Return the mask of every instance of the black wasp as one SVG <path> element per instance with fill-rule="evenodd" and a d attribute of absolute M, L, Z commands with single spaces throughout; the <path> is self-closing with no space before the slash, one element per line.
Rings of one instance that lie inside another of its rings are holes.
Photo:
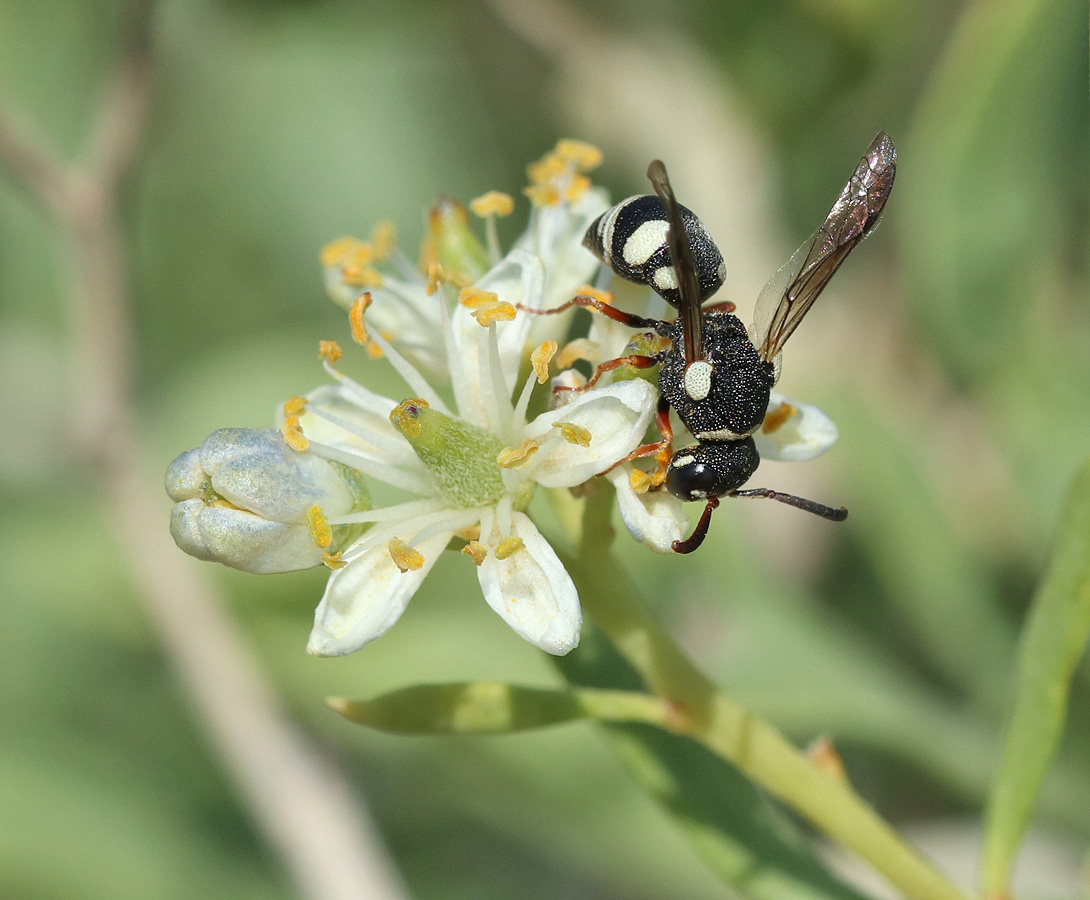
<path fill-rule="evenodd" d="M 876 227 L 896 175 L 896 149 L 884 131 L 875 138 L 833 206 L 822 226 L 771 279 L 758 298 L 752 335 L 733 313 L 733 304 L 702 305 L 723 284 L 725 269 L 722 255 L 695 214 L 677 202 L 662 161 L 653 160 L 647 172 L 656 194 L 628 198 L 602 214 L 588 229 L 583 244 L 619 277 L 651 287 L 680 312 L 677 320 L 663 321 L 630 315 L 582 294 L 562 307 L 585 306 L 634 328 L 649 330 L 670 342 L 666 349 L 649 355 L 635 354 L 602 363 L 586 388 L 605 372 L 627 364 L 642 368 L 661 365 L 658 379 L 660 394 L 657 421 L 663 440 L 640 448 L 629 458 L 657 455 L 663 487 L 682 501 L 706 500 L 706 507 L 691 537 L 673 544 L 675 552 L 690 553 L 704 541 L 713 512 L 723 496 L 772 498 L 834 521 L 844 521 L 848 511 L 765 488 L 740 489 L 757 469 L 760 459 L 752 435 L 763 422 L 778 375 L 782 348 L 851 250 Z M 699 443 L 670 454 L 673 435 L 669 415 L 671 407 Z"/>

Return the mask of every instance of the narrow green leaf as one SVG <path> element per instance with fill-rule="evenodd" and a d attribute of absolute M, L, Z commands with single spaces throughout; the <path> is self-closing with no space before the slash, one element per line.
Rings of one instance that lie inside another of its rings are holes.
<path fill-rule="evenodd" d="M 987 897 L 1004 897 L 1016 853 L 1065 724 L 1070 679 L 1090 635 L 1090 460 L 1086 461 L 1072 484 L 1051 563 L 1032 603 L 1021 644 L 1015 705 L 1001 763 L 993 787 L 987 811 L 984 856 L 984 886 Z"/>

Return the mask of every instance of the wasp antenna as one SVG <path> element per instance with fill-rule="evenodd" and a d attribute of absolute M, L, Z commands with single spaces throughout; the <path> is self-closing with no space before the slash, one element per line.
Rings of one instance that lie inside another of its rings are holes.
<path fill-rule="evenodd" d="M 757 488 L 755 489 L 737 490 L 730 493 L 731 497 L 754 497 L 772 499 L 811 513 L 832 521 L 844 521 L 848 516 L 848 510 L 844 507 L 835 508 L 811 500 L 765 488 Z"/>
<path fill-rule="evenodd" d="M 718 497 L 712 497 L 708 501 L 698 523 L 691 536 L 687 539 L 674 541 L 672 547 L 673 551 L 682 554 L 688 554 L 698 549 L 707 535 L 712 514 L 721 501 Z"/>

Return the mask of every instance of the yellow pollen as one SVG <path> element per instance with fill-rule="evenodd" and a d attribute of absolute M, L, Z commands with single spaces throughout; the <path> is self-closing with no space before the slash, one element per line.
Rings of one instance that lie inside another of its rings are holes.
<path fill-rule="evenodd" d="M 283 403 L 283 412 L 286 418 L 293 416 L 298 417 L 305 410 L 307 402 L 306 398 L 298 396 L 293 396 Z"/>
<path fill-rule="evenodd" d="M 798 414 L 798 408 L 789 403 L 784 401 L 776 409 L 767 411 L 761 429 L 762 433 L 769 434 L 773 433 L 783 426 L 788 420 Z"/>
<path fill-rule="evenodd" d="M 603 154 L 597 147 L 586 142 L 570 139 L 562 139 L 556 144 L 555 151 L 556 155 L 565 160 L 572 162 L 580 172 L 588 172 L 598 167 L 603 160 Z"/>
<path fill-rule="evenodd" d="M 342 357 L 343 353 L 338 343 L 333 340 L 319 340 L 319 358 L 327 361 L 330 363 L 335 363 Z"/>
<path fill-rule="evenodd" d="M 524 439 L 517 448 L 507 447 L 497 455 L 497 464 L 502 468 L 518 469 L 527 463 L 539 449 L 539 443 L 531 439 Z"/>
<path fill-rule="evenodd" d="M 595 288 L 589 285 L 582 285 L 577 289 L 576 294 L 588 296 L 606 305 L 614 305 L 614 295 L 608 291 Z"/>
<path fill-rule="evenodd" d="M 512 536 L 499 542 L 494 553 L 495 557 L 499 560 L 504 560 L 510 557 L 516 553 L 525 549 L 524 541 L 521 538 Z"/>
<path fill-rule="evenodd" d="M 380 345 L 373 341 L 369 341 L 365 348 L 368 358 L 373 359 L 379 359 L 383 357 L 384 353 Z M 390 333 L 385 331 L 379 333 L 388 340 L 390 339 Z"/>
<path fill-rule="evenodd" d="M 514 207 L 514 199 L 506 193 L 492 190 L 469 202 L 470 209 L 478 216 L 482 218 L 491 215 L 502 217 L 512 214 Z"/>
<path fill-rule="evenodd" d="M 535 184 L 523 189 L 523 193 L 529 198 L 532 204 L 539 207 L 554 206 L 558 204 L 560 200 L 560 193 L 556 188 L 548 184 Z"/>
<path fill-rule="evenodd" d="M 458 299 L 460 304 L 472 310 L 483 306 L 487 304 L 495 304 L 498 300 L 498 295 L 492 292 L 486 291 L 476 287 L 466 287 L 461 290 Z"/>
<path fill-rule="evenodd" d="M 516 318 L 516 308 L 511 304 L 505 301 L 500 301 L 480 306 L 472 310 L 472 315 L 482 327 L 487 327 L 499 321 L 510 321 Z"/>
<path fill-rule="evenodd" d="M 533 185 L 543 186 L 560 178 L 568 172 L 568 165 L 566 161 L 554 152 L 549 152 L 542 159 L 527 166 L 527 174 L 530 181 Z"/>
<path fill-rule="evenodd" d="M 388 549 L 395 566 L 403 573 L 412 570 L 418 570 L 423 567 L 425 560 L 422 554 L 398 538 L 393 538 L 388 545 Z"/>
<path fill-rule="evenodd" d="M 591 186 L 591 181 L 586 175 L 575 175 L 564 190 L 564 199 L 570 203 L 573 203 L 581 197 Z"/>
<path fill-rule="evenodd" d="M 633 468 L 629 477 L 630 485 L 636 494 L 642 494 L 647 492 L 653 483 L 653 479 L 651 475 L 641 469 Z"/>
<path fill-rule="evenodd" d="M 308 526 L 315 544 L 323 548 L 328 548 L 332 540 L 332 529 L 326 516 L 319 505 L 314 505 L 308 509 L 306 516 Z"/>
<path fill-rule="evenodd" d="M 429 262 L 427 269 L 427 281 L 426 292 L 428 296 L 432 296 L 438 291 L 440 286 L 446 278 L 441 265 L 437 262 Z"/>
<path fill-rule="evenodd" d="M 554 340 L 546 340 L 530 353 L 530 359 L 539 384 L 543 384 L 549 379 L 549 363 L 557 352 L 558 346 Z"/>
<path fill-rule="evenodd" d="M 344 236 L 323 247 L 320 253 L 320 261 L 322 266 L 327 268 L 339 266 L 360 241 L 352 237 Z"/>
<path fill-rule="evenodd" d="M 419 436 L 422 430 L 422 426 L 418 420 L 419 410 L 429 406 L 426 400 L 419 398 L 411 398 L 404 401 L 394 408 L 390 414 L 390 422 L 403 434 L 409 438 L 414 438 Z"/>
<path fill-rule="evenodd" d="M 396 229 L 394 223 L 389 220 L 381 220 L 374 228 L 371 235 L 371 241 L 376 262 L 381 262 L 388 258 L 396 247 Z"/>
<path fill-rule="evenodd" d="M 557 368 L 561 370 L 570 368 L 576 360 L 585 360 L 593 362 L 598 358 L 600 351 L 600 344 L 587 338 L 577 338 L 569 343 L 556 357 Z"/>
<path fill-rule="evenodd" d="M 476 540 L 471 540 L 462 548 L 461 553 L 465 554 L 471 557 L 475 565 L 479 567 L 484 561 L 487 555 L 487 551 L 485 547 Z"/>
<path fill-rule="evenodd" d="M 357 344 L 365 345 L 368 341 L 368 337 L 364 322 L 364 313 L 371 304 L 372 300 L 370 292 L 364 292 L 356 297 L 349 311 L 349 317 L 352 335 Z"/>
<path fill-rule="evenodd" d="M 281 433 L 286 444 L 294 450 L 301 453 L 306 451 L 309 446 L 309 442 L 303 433 L 298 416 L 291 415 L 286 417 L 281 427 Z"/>
<path fill-rule="evenodd" d="M 332 570 L 342 569 L 347 565 L 347 561 L 343 560 L 339 552 L 330 554 L 329 552 L 323 554 L 321 560 L 323 564 Z"/>
<path fill-rule="evenodd" d="M 343 267 L 342 272 L 342 282 L 347 285 L 358 287 L 380 287 L 383 283 L 383 277 L 378 270 L 368 265 L 361 265 L 351 264 Z"/>
<path fill-rule="evenodd" d="M 553 427 L 559 428 L 564 439 L 568 442 L 575 445 L 585 447 L 589 446 L 592 436 L 591 432 L 584 427 L 571 423 L 555 423 Z"/>

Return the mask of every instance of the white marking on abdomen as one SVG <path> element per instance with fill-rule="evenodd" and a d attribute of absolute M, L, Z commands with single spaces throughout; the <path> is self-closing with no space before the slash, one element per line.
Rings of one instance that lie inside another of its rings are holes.
<path fill-rule="evenodd" d="M 645 264 L 653 255 L 666 245 L 666 238 L 669 225 L 665 219 L 648 220 L 638 226 L 626 241 L 622 250 L 624 261 L 631 266 L 637 266 Z"/>
<path fill-rule="evenodd" d="M 740 440 L 752 434 L 759 425 L 747 433 L 736 433 L 726 428 L 698 433 L 694 435 L 699 441 L 727 441 Z"/>

